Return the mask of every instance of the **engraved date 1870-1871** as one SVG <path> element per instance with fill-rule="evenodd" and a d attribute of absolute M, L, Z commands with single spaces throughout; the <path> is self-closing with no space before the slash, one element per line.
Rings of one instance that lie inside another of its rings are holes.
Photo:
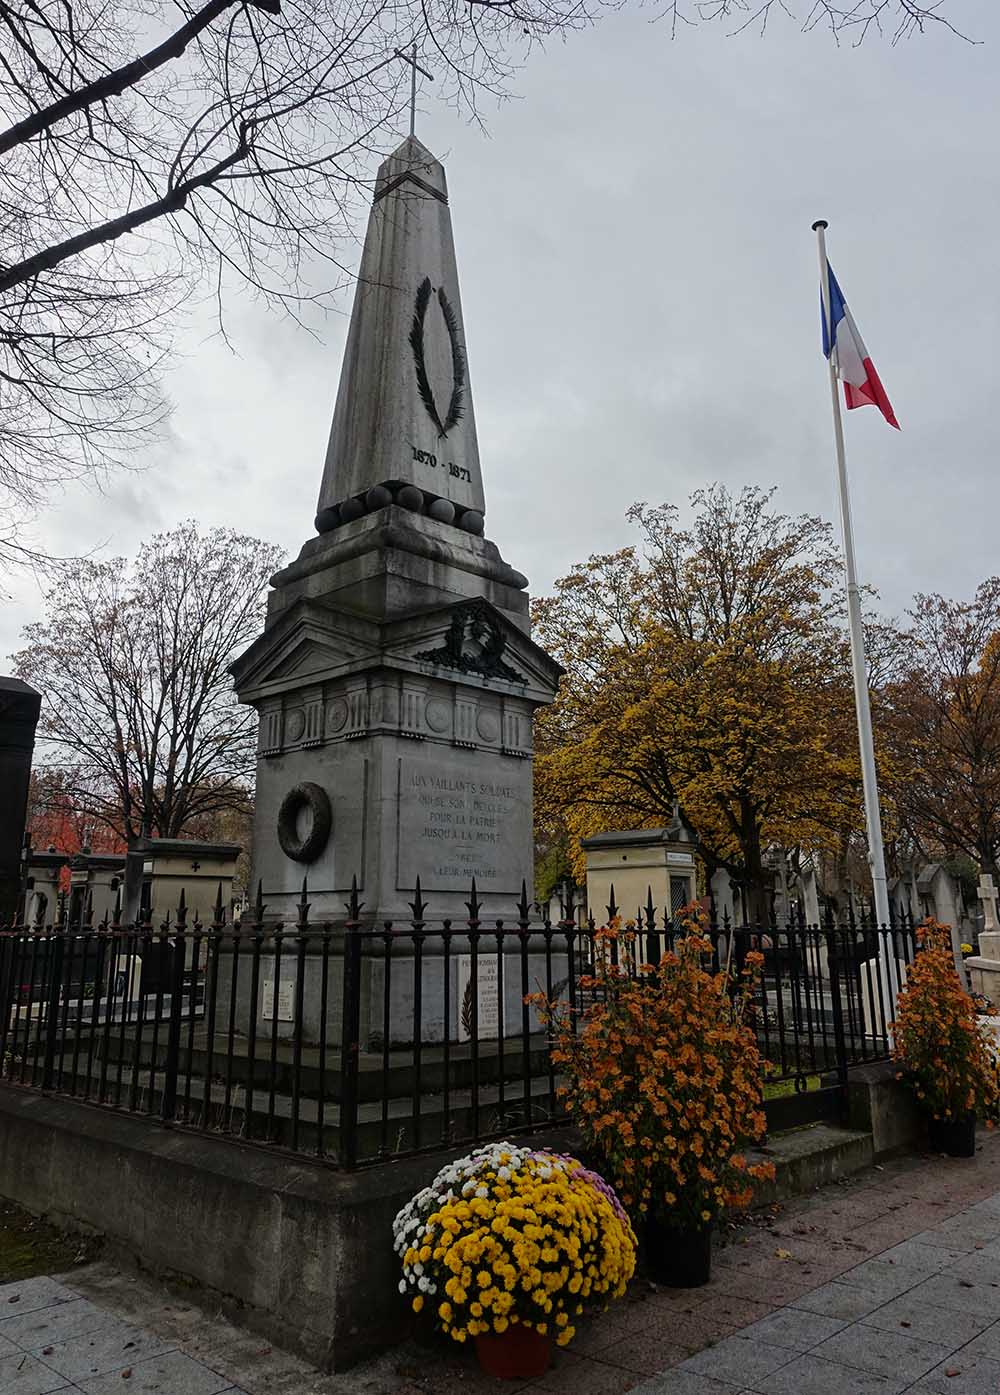
<path fill-rule="evenodd" d="M 450 476 L 467 482 L 471 481 L 471 475 L 468 468 L 458 466 L 451 462 L 439 461 L 436 455 L 431 452 L 417 448 L 411 444 L 413 461 L 436 468 L 440 462 L 441 467 L 447 469 Z"/>

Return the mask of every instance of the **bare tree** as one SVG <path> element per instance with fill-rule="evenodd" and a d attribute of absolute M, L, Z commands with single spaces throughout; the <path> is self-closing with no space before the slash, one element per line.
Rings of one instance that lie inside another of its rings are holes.
<path fill-rule="evenodd" d="M 483 91 L 499 95 L 529 48 L 546 37 L 591 23 L 605 0 L 16 0 L 0 5 L 0 97 L 11 124 L 0 132 L 0 206 L 4 251 L 0 274 L 0 558 L 17 556 L 16 521 L 61 480 L 134 462 L 166 414 L 158 377 L 180 307 L 208 287 L 219 299 L 234 284 L 291 308 L 336 291 L 343 280 L 340 253 L 356 218 L 356 198 L 399 125 L 409 77 L 396 51 L 412 43 L 438 67 L 438 91 L 472 114 Z M 924 5 L 911 0 L 807 0 L 806 23 L 825 18 L 837 32 L 895 20 L 899 33 L 940 18 L 941 0 Z M 766 21 L 774 0 L 674 0 L 667 16 L 751 24 Z"/>
<path fill-rule="evenodd" d="M 910 612 L 905 663 L 896 681 L 886 686 L 882 737 L 891 757 L 891 789 L 904 833 L 916 847 L 967 857 L 995 876 L 1000 868 L 1000 578 L 992 577 L 981 583 L 971 601 L 955 601 L 936 595 L 918 595 Z"/>
<path fill-rule="evenodd" d="M 192 522 L 150 540 L 135 560 L 87 561 L 67 566 L 46 597 L 47 619 L 25 628 L 26 647 L 15 657 L 15 668 L 45 694 L 39 733 L 64 775 L 64 792 L 86 816 L 127 838 L 137 836 L 144 826 L 153 834 L 173 838 L 224 810 L 245 810 L 253 774 L 256 716 L 236 703 L 228 668 L 235 657 L 261 630 L 266 582 L 282 560 L 274 546 L 221 528 L 200 535 Z"/>

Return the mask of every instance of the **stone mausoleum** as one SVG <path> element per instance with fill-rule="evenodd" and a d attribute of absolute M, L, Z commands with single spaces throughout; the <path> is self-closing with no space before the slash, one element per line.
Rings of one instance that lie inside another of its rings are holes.
<path fill-rule="evenodd" d="M 315 529 L 296 560 L 273 578 L 264 633 L 233 666 L 238 695 L 260 713 L 253 884 L 260 880 L 268 914 L 291 920 L 306 875 L 312 917 L 342 917 L 355 877 L 366 919 L 410 918 L 419 887 L 429 917 L 464 917 L 474 878 L 484 918 L 515 918 L 523 881 L 532 886 L 532 716 L 554 697 L 561 669 L 529 636 L 527 581 L 487 538 L 486 506 L 445 173 L 441 163 L 412 135 L 383 163 L 378 173 L 319 496 Z"/>

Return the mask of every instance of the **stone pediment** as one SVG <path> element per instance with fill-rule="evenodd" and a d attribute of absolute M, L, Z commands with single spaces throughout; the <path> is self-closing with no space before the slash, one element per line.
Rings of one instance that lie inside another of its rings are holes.
<path fill-rule="evenodd" d="M 526 698 L 530 702 L 551 702 L 563 669 L 498 609 L 479 597 L 419 612 L 383 625 L 303 599 L 293 605 L 236 662 L 231 669 L 241 701 L 254 702 L 303 687 L 378 668 L 402 670 Z"/>
<path fill-rule="evenodd" d="M 379 625 L 305 601 L 299 601 L 230 666 L 241 701 L 252 701 L 259 697 L 299 686 L 303 683 L 336 676 L 377 660 L 380 653 Z"/>
<path fill-rule="evenodd" d="M 476 598 L 420 613 L 385 625 L 385 647 L 399 660 L 417 664 L 422 672 L 433 671 L 438 678 L 475 683 L 525 695 L 536 700 L 550 701 L 558 686 L 563 669 L 536 643 L 487 600 Z"/>

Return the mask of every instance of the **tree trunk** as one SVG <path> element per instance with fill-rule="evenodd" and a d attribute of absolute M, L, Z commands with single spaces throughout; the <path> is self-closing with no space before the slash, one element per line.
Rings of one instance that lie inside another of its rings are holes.
<path fill-rule="evenodd" d="M 767 884 L 763 862 L 758 821 L 749 800 L 743 800 L 741 811 L 742 835 L 741 839 L 744 861 L 749 917 L 752 924 L 765 925 L 770 920 Z"/>

